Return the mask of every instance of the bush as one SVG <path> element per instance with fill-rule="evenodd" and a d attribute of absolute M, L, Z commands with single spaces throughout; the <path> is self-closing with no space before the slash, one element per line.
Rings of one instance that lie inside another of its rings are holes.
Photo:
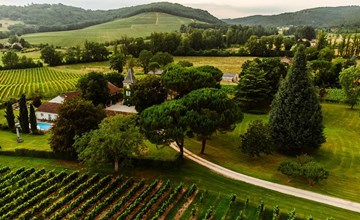
<path fill-rule="evenodd" d="M 303 166 L 303 175 L 306 179 L 307 178 L 309 185 L 311 185 L 311 186 L 320 181 L 328 178 L 329 174 L 329 172 L 320 164 L 316 162 L 312 161 L 307 163 Z"/>
<path fill-rule="evenodd" d="M 346 99 L 346 97 L 345 92 L 341 89 L 325 89 L 326 93 L 323 100 L 328 102 L 341 103 L 345 103 Z"/>
<path fill-rule="evenodd" d="M 251 157 L 255 157 L 255 156 L 259 157 L 261 153 L 268 154 L 266 155 L 271 154 L 271 153 L 274 149 L 274 145 L 271 137 L 270 132 L 266 124 L 265 124 L 260 120 L 256 120 L 251 122 L 250 123 L 246 133 L 241 135 L 240 134 L 241 143 L 240 147 L 242 151 L 242 152 L 247 154 Z"/>
<path fill-rule="evenodd" d="M 285 161 L 280 164 L 278 168 L 278 171 L 289 177 L 289 181 L 291 180 L 290 178 L 294 178 L 299 177 L 306 178 L 309 184 L 309 185 L 313 186 L 314 184 L 319 182 L 319 181 L 327 179 L 329 175 L 329 171 L 326 170 L 322 164 L 318 163 L 311 157 L 307 155 L 303 155 L 298 157 L 295 161 Z"/>
<path fill-rule="evenodd" d="M 185 60 L 182 60 L 177 63 L 177 64 L 183 67 L 189 67 L 193 66 L 193 63 L 190 62 Z"/>

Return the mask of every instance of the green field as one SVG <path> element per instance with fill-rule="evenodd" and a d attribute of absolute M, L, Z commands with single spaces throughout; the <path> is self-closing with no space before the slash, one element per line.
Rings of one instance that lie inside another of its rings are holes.
<path fill-rule="evenodd" d="M 214 66 L 218 68 L 224 73 L 229 73 L 238 74 L 240 73 L 242 69 L 242 65 L 248 60 L 252 60 L 256 57 L 213 57 L 193 56 L 177 56 L 173 58 L 175 62 L 186 60 L 194 64 L 194 66 L 198 66 L 209 65 Z"/>
<path fill-rule="evenodd" d="M 174 63 L 185 60 L 190 62 L 194 64 L 194 66 L 198 66 L 209 65 L 214 66 L 220 69 L 223 73 L 227 73 L 240 74 L 242 65 L 248 60 L 252 60 L 256 57 L 215 57 L 193 56 L 174 56 Z M 110 66 L 109 61 L 104 61 L 102 62 L 84 63 L 68 65 L 64 65 L 55 67 L 51 67 L 58 70 L 62 70 L 71 72 L 82 73 L 86 73 L 91 71 L 106 72 L 113 71 L 108 67 Z M 141 67 L 135 67 L 134 69 L 135 73 L 143 74 L 143 71 Z"/>
<path fill-rule="evenodd" d="M 47 43 L 50 44 L 67 47 L 71 46 L 82 45 L 86 40 L 96 42 L 100 42 L 111 41 L 119 39 L 123 36 L 134 37 L 143 37 L 150 36 L 151 33 L 156 32 L 167 32 L 178 31 L 182 24 L 188 24 L 195 21 L 192 19 L 180 17 L 162 13 L 154 13 L 144 13 L 124 19 L 120 19 L 106 23 L 89 27 L 79 30 L 70 31 L 52 32 L 40 33 L 24 35 L 23 38 L 33 44 Z"/>
<path fill-rule="evenodd" d="M 31 97 L 34 93 L 38 92 L 44 97 L 50 98 L 54 97 L 60 93 L 74 90 L 76 82 L 80 78 L 81 74 L 55 70 L 44 67 L 45 68 L 35 68 L 20 70 L 6 70 L 0 71 L 0 100 L 5 100 L 11 97 L 17 98 L 24 93 L 27 97 Z"/>
<path fill-rule="evenodd" d="M 323 110 L 325 133 L 327 141 L 314 156 L 317 161 L 322 163 L 330 171 L 330 175 L 328 179 L 314 186 L 309 186 L 305 180 L 295 180 L 288 184 L 287 177 L 277 171 L 277 166 L 284 160 L 288 158 L 283 155 L 275 154 L 253 159 L 242 153 L 239 148 L 239 134 L 245 132 L 250 121 L 258 119 L 267 120 L 268 116 L 264 115 L 258 115 L 246 114 L 243 122 L 239 124 L 233 132 L 215 135 L 207 142 L 206 153 L 203 157 L 218 164 L 233 170 L 262 179 L 286 185 L 292 186 L 354 201 L 360 202 L 360 198 L 358 194 L 360 190 L 360 153 L 360 142 L 359 138 L 360 128 L 360 123 L 359 112 L 356 110 L 350 110 L 348 106 L 340 104 L 336 104 L 322 103 Z M 200 151 L 201 142 L 195 139 L 187 139 L 185 146 L 198 155 Z"/>

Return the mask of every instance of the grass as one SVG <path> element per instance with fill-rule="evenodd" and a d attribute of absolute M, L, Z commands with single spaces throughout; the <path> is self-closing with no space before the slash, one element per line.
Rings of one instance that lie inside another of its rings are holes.
<path fill-rule="evenodd" d="M 360 142 L 359 138 L 360 128 L 359 112 L 355 110 L 350 110 L 347 105 L 322 103 L 323 110 L 325 131 L 327 141 L 316 154 L 313 155 L 316 160 L 324 165 L 330 172 L 330 178 L 312 187 L 307 185 L 306 181 L 300 180 L 295 180 L 290 183 L 287 182 L 287 177 L 277 171 L 277 166 L 288 157 L 277 154 L 265 156 L 253 159 L 242 153 L 239 148 L 239 134 L 245 132 L 250 121 L 257 119 L 267 120 L 268 116 L 264 115 L 258 115 L 246 114 L 243 122 L 239 124 L 233 132 L 215 135 L 207 143 L 204 158 L 228 168 L 242 173 L 262 179 L 282 184 L 313 191 L 320 193 L 355 201 L 360 202 L 360 198 L 358 195 L 360 188 L 359 181 L 360 183 Z M 197 139 L 188 139 L 185 144 L 186 147 L 195 153 L 199 153 L 201 144 Z"/>
<path fill-rule="evenodd" d="M 16 133 L 0 130 L 0 134 L 1 140 L 0 142 L 1 150 L 12 151 L 18 148 L 24 148 L 34 150 L 47 151 L 51 151 L 49 143 L 49 139 L 51 135 L 49 131 L 43 135 L 20 134 L 24 141 L 23 143 L 17 143 L 16 138 Z M 148 141 L 144 142 L 148 148 L 144 156 L 146 159 L 171 161 L 177 158 L 178 153 L 170 148 L 166 147 L 157 146 L 153 144 Z M 5 110 L 1 109 L 0 113 Z M 6 125 L 6 119 L 5 122 Z"/>
<path fill-rule="evenodd" d="M 48 141 L 48 140 L 51 134 L 47 133 L 43 135 L 19 134 L 24 141 L 23 143 L 17 143 L 16 138 L 16 133 L 13 133 L 9 131 L 6 131 L 0 130 L 1 141 L 0 142 L 1 150 L 12 151 L 18 148 L 25 148 L 35 150 L 47 151 L 51 151 Z"/>
<path fill-rule="evenodd" d="M 275 205 L 279 205 L 282 212 L 287 213 L 294 208 L 296 208 L 297 217 L 304 218 L 311 214 L 315 219 L 324 219 L 331 216 L 336 219 L 356 219 L 359 213 L 356 213 L 301 199 L 275 192 L 265 189 L 229 179 L 211 172 L 207 169 L 185 159 L 183 164 L 176 167 L 168 168 L 151 168 L 147 167 L 129 168 L 120 170 L 121 174 L 138 179 L 144 178 L 149 179 L 170 179 L 173 185 L 177 185 L 180 181 L 188 185 L 195 182 L 200 189 L 208 189 L 210 193 L 217 196 L 219 192 L 228 198 L 232 194 L 238 195 L 238 201 L 245 201 L 246 198 L 249 198 L 252 205 L 256 206 L 263 200 L 267 208 L 272 209 Z M 8 166 L 13 169 L 23 167 L 45 168 L 48 170 L 54 169 L 58 171 L 65 169 L 70 170 L 79 169 L 85 171 L 80 164 L 72 162 L 48 159 L 21 157 L 0 156 L 0 166 Z M 103 174 L 112 174 L 112 166 L 110 169 L 100 172 Z"/>
<path fill-rule="evenodd" d="M 210 65 L 218 68 L 224 73 L 229 73 L 238 74 L 241 72 L 241 68 L 243 64 L 244 63 L 248 60 L 252 60 L 256 57 L 213 57 L 193 56 L 178 56 L 174 57 L 174 59 L 175 63 L 176 62 L 184 60 L 188 61 L 194 64 L 194 66 Z"/>
<path fill-rule="evenodd" d="M 52 170 L 59 172 L 65 170 L 76 170 L 83 169 L 82 165 L 76 162 L 59 160 L 50 159 L 36 158 L 24 157 L 10 156 L 6 156 L 0 155 L 0 166 L 3 167 L 7 166 L 11 168 L 11 169 L 15 169 L 23 167 L 33 167 L 36 169 L 40 169 L 45 168 L 47 171 Z"/>
<path fill-rule="evenodd" d="M 174 63 L 181 61 L 186 60 L 192 63 L 196 66 L 211 65 L 217 67 L 225 73 L 232 73 L 237 74 L 241 72 L 241 68 L 242 64 L 248 60 L 254 59 L 254 57 L 213 57 L 191 56 L 174 56 Z M 84 74 L 91 71 L 106 72 L 111 72 L 110 67 L 109 61 L 104 61 L 102 62 L 84 63 L 68 65 L 64 65 L 55 67 L 51 67 L 52 69 Z M 134 71 L 140 78 L 147 75 L 143 73 L 143 69 L 140 67 L 135 67 Z"/>
<path fill-rule="evenodd" d="M 111 72 L 110 67 L 109 61 L 105 61 L 101 62 L 83 63 L 76 64 L 66 65 L 57 66 L 55 67 L 51 67 L 51 69 L 59 70 L 69 72 L 71 72 L 83 74 L 94 71 L 106 73 L 107 72 Z"/>
<path fill-rule="evenodd" d="M 134 37 L 143 37 L 150 36 L 151 33 L 156 32 L 170 32 L 179 30 L 180 26 L 183 24 L 188 24 L 195 21 L 192 19 L 161 13 L 154 13 L 144 13 L 127 18 L 117 20 L 101 24 L 78 30 L 69 31 L 51 32 L 39 33 L 23 35 L 23 38 L 33 44 L 47 43 L 50 44 L 67 47 L 71 46 L 82 45 L 86 40 L 96 42 L 100 42 L 111 41 L 119 39 L 123 36 Z"/>

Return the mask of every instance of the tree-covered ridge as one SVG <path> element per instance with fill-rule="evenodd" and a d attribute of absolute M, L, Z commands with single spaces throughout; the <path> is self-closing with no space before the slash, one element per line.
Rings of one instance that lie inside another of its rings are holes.
<path fill-rule="evenodd" d="M 224 21 L 231 24 L 252 25 L 274 26 L 303 25 L 308 25 L 316 27 L 360 27 L 360 6 L 341 6 L 339 7 L 323 7 L 308 9 L 290 13 L 281 13 L 283 14 L 265 16 L 261 15 L 250 16 L 241 18 L 231 19 L 225 19 Z"/>
<path fill-rule="evenodd" d="M 190 18 L 209 23 L 223 23 L 221 21 L 204 10 L 188 7 L 178 4 L 163 2 L 159 3 L 154 3 L 123 8 L 111 10 L 87 10 L 80 8 L 58 4 L 33 4 L 25 6 L 0 6 L 0 18 L 7 18 L 13 20 L 18 20 L 23 21 L 26 25 L 20 24 L 14 25 L 8 28 L 16 32 L 22 31 L 22 34 L 28 33 L 53 31 L 72 30 L 79 29 L 117 19 L 130 17 L 145 12 L 160 12 L 178 16 Z"/>

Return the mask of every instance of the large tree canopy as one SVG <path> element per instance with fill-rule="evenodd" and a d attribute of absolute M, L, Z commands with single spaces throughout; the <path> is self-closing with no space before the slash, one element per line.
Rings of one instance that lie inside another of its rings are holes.
<path fill-rule="evenodd" d="M 323 133 L 323 127 L 321 107 L 319 100 L 318 93 L 309 77 L 306 65 L 307 63 L 304 50 L 304 46 L 299 46 L 294 58 L 294 62 L 285 79 L 281 84 L 279 89 L 272 103 L 272 107 L 270 112 L 269 125 L 275 144 L 282 150 L 291 153 L 301 153 L 318 149 L 325 140 L 325 137 Z"/>
<path fill-rule="evenodd" d="M 237 87 L 237 91 L 236 98 L 240 101 L 243 108 L 247 110 L 259 110 L 263 108 L 268 108 L 272 101 L 274 96 L 278 90 L 279 84 L 281 78 L 285 78 L 287 70 L 287 64 L 281 62 L 279 58 L 270 58 L 258 59 L 258 58 L 251 61 L 245 62 L 242 67 L 242 71 L 240 74 L 240 78 L 239 83 Z"/>
<path fill-rule="evenodd" d="M 166 70 L 161 76 L 163 84 L 167 89 L 172 91 L 176 93 L 179 98 L 190 92 L 197 89 L 209 87 L 217 87 L 218 83 L 216 79 L 213 77 L 212 73 L 207 72 L 203 72 L 195 67 L 189 67 L 185 68 L 181 66 L 177 65 L 173 65 Z"/>
<path fill-rule="evenodd" d="M 151 62 L 155 62 L 159 64 L 162 67 L 166 66 L 168 64 L 172 63 L 174 60 L 172 55 L 166 52 L 158 52 L 151 58 Z"/>
<path fill-rule="evenodd" d="M 151 61 L 152 56 L 153 58 L 153 53 L 150 51 L 146 50 L 142 50 L 139 55 L 139 62 L 142 68 L 143 68 L 144 74 L 147 74 L 149 71 L 149 65 Z"/>
<path fill-rule="evenodd" d="M 2 62 L 5 68 L 11 69 L 12 68 L 16 68 L 17 64 L 18 66 L 19 59 L 18 55 L 13 51 L 8 51 L 4 53 L 2 57 Z"/>
<path fill-rule="evenodd" d="M 205 88 L 203 89 L 196 90 L 183 97 L 181 101 L 182 101 L 187 110 L 186 117 L 187 122 L 189 127 L 193 133 L 197 134 L 202 140 L 202 146 L 201 153 L 203 154 L 205 149 L 206 141 L 213 133 L 217 131 L 224 132 L 233 130 L 238 122 L 241 122 L 243 118 L 243 115 L 241 111 L 234 101 L 229 98 L 226 93 L 218 89 L 210 88 Z"/>
<path fill-rule="evenodd" d="M 110 57 L 109 61 L 110 63 L 110 69 L 112 69 L 118 71 L 118 73 L 122 73 L 123 71 L 123 67 L 125 66 L 126 62 L 126 56 L 122 53 L 118 52 L 116 53 Z"/>
<path fill-rule="evenodd" d="M 144 144 L 144 138 L 136 124 L 135 118 L 132 116 L 117 115 L 112 117 L 106 118 L 99 124 L 99 129 L 91 131 L 80 137 L 77 137 L 74 145 L 79 155 L 79 159 L 84 161 L 90 165 L 96 165 L 102 162 L 106 162 L 110 161 L 114 162 L 115 173 L 118 173 L 119 162 L 127 163 L 127 159 L 143 152 Z"/>
<path fill-rule="evenodd" d="M 52 129 L 52 134 L 50 138 L 50 145 L 53 151 L 58 152 L 67 153 L 75 156 L 75 151 L 72 146 L 74 142 L 74 138 L 76 135 L 80 135 L 93 129 L 98 128 L 98 125 L 101 121 L 106 116 L 102 109 L 93 105 L 90 101 L 86 101 L 80 98 L 74 98 L 65 101 L 59 110 L 59 116 L 57 120 L 56 120 Z"/>
<path fill-rule="evenodd" d="M 105 76 L 106 80 L 110 82 L 116 86 L 120 88 L 123 88 L 123 85 L 124 75 L 121 74 L 116 72 L 110 72 L 112 73 L 107 73 Z"/>
<path fill-rule="evenodd" d="M 102 73 L 92 72 L 89 73 L 81 77 L 78 81 L 77 86 L 81 91 L 81 96 L 85 99 L 91 101 L 95 106 L 101 104 L 105 105 L 109 97 L 109 90 L 107 86 L 107 81 L 105 77 Z"/>
<path fill-rule="evenodd" d="M 271 102 L 271 94 L 270 83 L 266 79 L 264 70 L 260 69 L 255 63 L 249 63 L 246 67 L 242 72 L 240 76 L 239 84 L 236 88 L 236 99 L 240 104 L 243 109 L 247 111 L 254 111 L 254 110 L 258 111 L 262 109 L 267 107 Z"/>
<path fill-rule="evenodd" d="M 340 73 L 340 83 L 346 95 L 346 102 L 353 108 L 355 104 L 356 105 L 360 96 L 360 66 L 357 67 L 353 66 L 344 70 Z"/>
<path fill-rule="evenodd" d="M 63 56 L 61 52 L 54 50 L 56 49 L 52 46 L 45 46 L 41 51 L 41 56 L 40 58 L 46 63 L 50 65 L 48 66 L 53 66 L 60 65 L 62 64 Z"/>
<path fill-rule="evenodd" d="M 183 156 L 184 139 L 186 134 L 187 128 L 187 121 L 185 117 L 187 109 L 180 100 L 174 100 L 166 102 L 159 105 L 155 105 L 146 109 L 141 113 L 140 118 L 140 124 L 142 131 L 151 142 L 155 144 L 164 145 L 168 145 L 172 143 L 172 142 L 176 142 L 180 150 L 181 156 Z"/>
<path fill-rule="evenodd" d="M 132 94 L 131 98 L 131 102 L 134 106 L 135 104 L 135 108 L 138 112 L 142 112 L 145 109 L 153 105 L 159 104 L 165 101 L 167 96 L 167 92 L 164 86 L 163 86 L 160 78 L 156 76 L 152 75 L 148 75 L 148 76 L 141 80 L 137 81 L 131 85 Z"/>

